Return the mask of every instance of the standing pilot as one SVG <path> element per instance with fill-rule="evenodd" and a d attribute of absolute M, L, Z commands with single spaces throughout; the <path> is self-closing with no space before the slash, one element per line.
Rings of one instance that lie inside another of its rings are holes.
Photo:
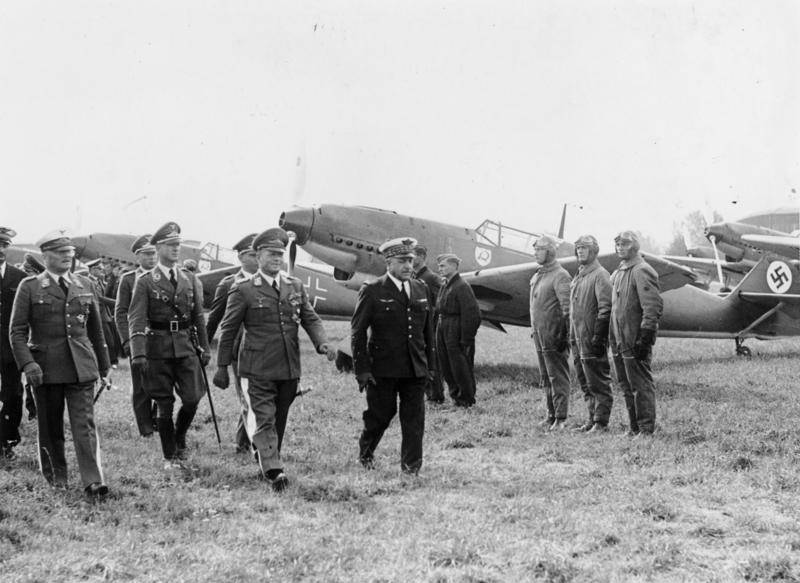
<path fill-rule="evenodd" d="M 425 383 L 433 374 L 433 330 L 432 313 L 427 289 L 423 283 L 413 278 L 413 262 L 416 240 L 409 238 L 399 238 L 383 243 L 378 250 L 386 259 L 387 273 L 373 282 L 364 284 L 360 290 L 351 324 L 351 344 L 356 376 L 361 391 L 366 390 L 367 408 L 363 414 L 364 427 L 359 442 L 359 460 L 367 468 L 374 467 L 374 452 L 398 408 L 397 402 L 399 397 L 399 413 L 402 437 L 401 448 L 401 470 L 416 475 L 422 465 L 425 403 Z"/>
<path fill-rule="evenodd" d="M 258 269 L 257 253 L 251 246 L 258 233 L 253 233 L 246 236 L 234 245 L 232 250 L 236 251 L 241 267 L 239 271 L 222 279 L 215 290 L 215 294 L 207 320 L 207 335 L 209 343 L 212 342 L 217 329 L 224 316 L 229 293 L 234 284 L 250 279 Z M 252 447 L 251 438 L 247 433 L 246 424 L 248 406 L 241 387 L 236 359 L 242 334 L 236 336 L 232 351 L 233 359 L 231 363 L 234 376 L 234 385 L 241 404 L 236 434 L 237 452 L 242 453 L 250 451 Z"/>
<path fill-rule="evenodd" d="M 136 280 L 128 314 L 132 374 L 142 375 L 144 388 L 157 405 L 157 426 L 167 469 L 180 467 L 179 460 L 186 457 L 186 435 L 204 392 L 199 367 L 207 365 L 210 357 L 203 314 L 203 297 L 201 284 L 193 274 L 177 266 L 180 252 L 180 228 L 175 222 L 169 222 L 156 231 L 151 240 L 156 249 L 158 263 L 150 272 L 142 275 Z M 173 422 L 174 390 L 182 401 L 176 418 Z"/>
<path fill-rule="evenodd" d="M 120 279 L 116 300 L 114 315 L 122 343 L 122 349 L 127 357 L 131 357 L 128 315 L 135 283 L 142 275 L 151 271 L 157 262 L 155 246 L 150 243 L 151 235 L 147 234 L 142 236 L 135 240 L 131 248 L 139 265 L 136 269 L 124 273 Z M 147 437 L 151 436 L 155 430 L 155 417 L 153 413 L 154 403 L 144 388 L 142 375 L 133 373 L 133 368 L 131 372 L 132 382 L 132 404 L 135 418 L 140 435 Z"/>
<path fill-rule="evenodd" d="M 607 346 L 611 307 L 611 291 L 610 276 L 597 259 L 599 247 L 596 237 L 584 234 L 575 243 L 575 251 L 579 265 L 578 271 L 571 283 L 570 292 L 570 311 L 571 337 L 573 341 L 573 355 L 588 411 L 588 420 L 580 429 L 593 433 L 607 430 L 613 400 Z"/>
<path fill-rule="evenodd" d="M 329 360 L 335 359 L 335 350 L 329 345 L 323 325 L 310 303 L 304 287 L 300 280 L 281 273 L 288 236 L 282 228 L 269 228 L 254 239 L 252 245 L 258 255 L 259 271 L 251 278 L 242 280 L 232 286 L 221 326 L 221 334 L 218 352 L 218 369 L 214 377 L 214 384 L 224 390 L 230 383 L 227 367 L 234 361 L 233 346 L 242 326 L 244 331 L 238 356 L 238 374 L 247 381 L 246 395 L 255 427 L 252 438 L 262 472 L 275 491 L 280 492 L 288 486 L 288 479 L 284 472 L 280 455 L 289 409 L 296 396 L 301 372 L 298 330 L 301 325 L 306 330 L 318 353 L 327 355 Z"/>
<path fill-rule="evenodd" d="M 461 278 L 459 272 L 460 259 L 454 254 L 442 254 L 437 257 L 439 272 L 446 282 L 445 286 L 441 288 L 437 302 L 438 322 L 436 328 L 436 351 L 442 374 L 448 385 L 450 395 L 456 406 L 469 407 L 475 403 L 476 388 L 474 374 L 475 337 L 481 321 L 480 309 L 470 285 Z"/>
<path fill-rule="evenodd" d="M 20 373 L 15 362 L 9 339 L 9 325 L 14 298 L 20 282 L 27 277 L 25 272 L 6 263 L 6 253 L 16 232 L 6 227 L 0 227 L 0 400 L 2 404 L 0 411 L 0 457 L 11 460 L 16 457 L 13 449 L 21 440 L 19 426 L 22 418 L 23 400 L 23 390 Z"/>
<path fill-rule="evenodd" d="M 663 301 L 660 295 L 658 275 L 654 269 L 644 261 L 639 252 L 639 240 L 634 231 L 622 231 L 615 239 L 615 249 L 621 263 L 611 276 L 612 292 L 611 325 L 611 342 L 615 371 L 623 392 L 630 421 L 630 434 L 653 435 L 656 416 L 655 391 L 651 366 L 652 347 L 655 343 L 659 321 L 663 310 Z"/>
<path fill-rule="evenodd" d="M 540 386 L 544 388 L 546 396 L 547 417 L 541 425 L 552 430 L 564 429 L 568 412 L 568 404 L 570 387 L 568 358 L 569 337 L 568 333 L 569 321 L 569 309 L 570 277 L 566 270 L 556 261 L 556 241 L 545 234 L 537 240 L 534 246 L 534 253 L 536 260 L 541 266 L 530 282 L 530 315 L 533 338 L 539 365 L 541 380 Z"/>
<path fill-rule="evenodd" d="M 14 302 L 11 320 L 10 338 L 17 365 L 33 388 L 37 409 L 39 460 L 41 470 L 48 482 L 57 487 L 67 487 L 67 466 L 65 456 L 63 419 L 65 403 L 68 411 L 74 447 L 85 492 L 91 497 L 104 496 L 108 491 L 103 475 L 93 409 L 94 385 L 98 378 L 106 378 L 110 366 L 97 302 L 94 296 L 91 282 L 86 278 L 69 273 L 75 253 L 75 246 L 64 230 L 49 233 L 38 244 L 43 254 L 46 271 L 38 276 L 27 277 L 19 286 Z"/>
<path fill-rule="evenodd" d="M 427 248 L 418 244 L 414 249 L 415 256 L 413 261 L 414 277 L 421 280 L 427 285 L 429 293 L 429 300 L 434 326 L 437 321 L 438 314 L 436 310 L 436 305 L 439 292 L 443 285 L 442 277 L 428 268 L 426 264 L 427 258 Z M 436 348 L 434 351 L 434 361 L 430 364 L 430 368 L 436 371 L 432 379 L 427 380 L 425 389 L 427 400 L 436 403 L 444 403 L 444 397 L 443 383 L 438 362 L 439 356 Z"/>

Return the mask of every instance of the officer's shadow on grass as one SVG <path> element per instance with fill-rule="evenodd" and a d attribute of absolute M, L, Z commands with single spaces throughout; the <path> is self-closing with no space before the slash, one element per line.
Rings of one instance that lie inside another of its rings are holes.
<path fill-rule="evenodd" d="M 479 364 L 475 366 L 475 378 L 477 383 L 493 383 L 510 387 L 534 386 L 538 386 L 540 377 L 538 369 L 533 366 L 513 363 L 498 363 L 496 364 Z"/>

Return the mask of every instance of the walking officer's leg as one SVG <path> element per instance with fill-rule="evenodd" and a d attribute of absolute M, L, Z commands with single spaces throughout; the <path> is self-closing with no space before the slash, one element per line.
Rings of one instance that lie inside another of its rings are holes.
<path fill-rule="evenodd" d="M 65 386 L 65 395 L 77 461 L 84 488 L 92 483 L 104 483 L 98 437 L 94 419 L 93 399 L 94 395 L 94 382 Z"/>

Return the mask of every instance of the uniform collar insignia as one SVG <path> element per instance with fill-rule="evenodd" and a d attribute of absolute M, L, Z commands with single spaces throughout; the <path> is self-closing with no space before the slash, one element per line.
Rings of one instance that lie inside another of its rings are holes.
<path fill-rule="evenodd" d="M 50 278 L 45 275 L 45 277 L 40 280 L 41 286 L 42 288 L 46 288 L 49 287 L 50 283 Z"/>
<path fill-rule="evenodd" d="M 256 286 L 261 286 L 262 284 L 262 279 L 260 275 L 257 275 L 253 277 L 253 285 Z"/>

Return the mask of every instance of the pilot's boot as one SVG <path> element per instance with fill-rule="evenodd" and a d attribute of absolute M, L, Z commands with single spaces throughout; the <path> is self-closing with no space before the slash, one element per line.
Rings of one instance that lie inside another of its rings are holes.
<path fill-rule="evenodd" d="M 179 410 L 177 415 L 177 419 L 175 429 L 176 455 L 181 459 L 185 458 L 187 449 L 186 440 L 186 434 L 196 413 L 197 406 L 188 406 L 184 403 Z"/>
<path fill-rule="evenodd" d="M 157 420 L 158 431 L 161 442 L 163 455 L 166 460 L 170 461 L 175 459 L 177 451 L 176 448 L 175 429 L 173 421 L 171 417 L 158 417 Z"/>
<path fill-rule="evenodd" d="M 628 433 L 628 435 L 637 435 L 640 431 L 637 418 L 636 411 L 634 406 L 628 405 L 627 408 L 630 426 Z"/>

